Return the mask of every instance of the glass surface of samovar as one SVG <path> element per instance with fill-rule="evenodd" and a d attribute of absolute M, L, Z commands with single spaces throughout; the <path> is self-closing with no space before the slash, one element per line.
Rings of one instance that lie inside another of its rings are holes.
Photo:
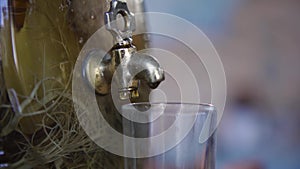
<path fill-rule="evenodd" d="M 1 127 L 0 136 L 1 140 L 0 155 L 0 167 L 17 168 L 122 168 L 124 158 L 108 152 L 98 147 L 85 133 L 76 117 L 72 97 L 72 81 L 73 69 L 80 51 L 88 39 L 107 22 L 109 12 L 115 12 L 121 9 L 120 14 L 129 14 L 144 11 L 144 3 L 140 0 L 128 0 L 128 7 L 124 1 L 86 0 L 1 0 L 0 22 L 1 90 Z M 147 102 L 151 88 L 155 88 L 164 79 L 163 73 L 155 59 L 149 56 L 138 57 L 133 55 L 128 61 L 130 65 L 148 63 L 158 68 L 156 72 L 147 71 L 148 75 L 141 75 L 129 85 L 125 84 L 120 88 L 120 97 L 128 97 L 133 102 Z M 99 107 L 107 120 L 116 130 L 122 132 L 121 117 L 112 103 L 111 93 L 109 94 L 111 77 L 105 76 L 105 84 L 100 80 L 100 87 L 97 83 L 98 74 L 94 72 L 98 67 L 92 64 L 87 64 L 88 68 L 84 69 L 88 86 L 95 89 Z M 126 51 L 130 55 L 135 51 L 142 49 L 147 45 L 146 36 L 142 34 L 131 37 L 125 37 L 118 42 L 110 52 L 111 57 L 108 66 L 118 60 L 121 65 L 123 57 L 127 58 L 131 56 L 123 56 L 122 52 Z M 146 29 L 145 19 L 135 21 L 133 26 L 138 25 L 138 29 Z M 160 73 L 158 79 L 149 79 L 148 76 L 152 73 Z M 108 42 L 104 37 L 100 42 L 104 44 Z M 115 70 L 109 69 L 103 73 L 109 71 L 113 74 Z M 93 62 L 93 57 L 86 62 Z"/>

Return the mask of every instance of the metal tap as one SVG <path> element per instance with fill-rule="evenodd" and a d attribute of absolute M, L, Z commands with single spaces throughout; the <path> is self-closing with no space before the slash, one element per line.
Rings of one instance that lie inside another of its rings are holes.
<path fill-rule="evenodd" d="M 97 54 L 92 53 L 87 62 L 86 66 L 85 75 L 92 87 L 94 87 L 97 93 L 101 95 L 105 95 L 109 93 L 111 88 L 111 84 L 114 77 L 119 87 L 119 95 L 122 100 L 130 98 L 138 98 L 139 94 L 138 89 L 140 85 L 141 81 L 146 81 L 149 88 L 154 89 L 164 80 L 164 72 L 155 58 L 151 56 L 137 52 L 137 50 L 133 43 L 132 37 L 132 33 L 135 29 L 135 19 L 133 14 L 129 10 L 125 0 L 114 0 L 110 2 L 110 10 L 105 13 L 105 17 L 106 29 L 111 32 L 115 44 L 102 60 L 97 59 Z M 118 25 L 118 16 L 119 14 L 124 21 L 124 28 L 120 29 Z"/>

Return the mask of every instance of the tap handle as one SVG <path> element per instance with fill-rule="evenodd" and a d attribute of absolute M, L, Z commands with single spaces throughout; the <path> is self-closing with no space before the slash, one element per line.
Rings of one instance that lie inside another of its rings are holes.
<path fill-rule="evenodd" d="M 105 13 L 105 19 L 106 29 L 110 31 L 117 43 L 121 43 L 125 41 L 132 41 L 132 32 L 135 31 L 135 26 L 136 28 L 134 14 L 130 12 L 127 5 L 126 0 L 112 0 L 110 3 L 110 7 L 109 11 Z M 120 20 L 117 20 L 118 15 L 121 15 L 124 20 L 124 28 L 122 29 L 119 28 L 117 22 Z"/>

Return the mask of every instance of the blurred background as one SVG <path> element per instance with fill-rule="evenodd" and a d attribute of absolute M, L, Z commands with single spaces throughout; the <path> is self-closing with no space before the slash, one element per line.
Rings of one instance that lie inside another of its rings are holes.
<path fill-rule="evenodd" d="M 296 0 L 189 0 L 152 0 L 146 2 L 146 11 L 171 13 L 189 21 L 202 30 L 212 42 L 219 54 L 224 66 L 227 79 L 228 91 L 226 107 L 218 130 L 217 169 L 300 169 L 300 75 L 300 23 L 299 19 L 300 13 L 300 1 Z M 180 54 L 180 49 L 176 43 L 156 40 L 157 46 L 176 51 Z M 207 77 L 203 77 L 200 70 L 198 76 L 207 87 Z M 204 101 L 209 102 L 207 95 L 204 90 Z M 186 63 L 193 62 L 187 58 Z M 187 37 L 191 35 L 186 32 Z"/>

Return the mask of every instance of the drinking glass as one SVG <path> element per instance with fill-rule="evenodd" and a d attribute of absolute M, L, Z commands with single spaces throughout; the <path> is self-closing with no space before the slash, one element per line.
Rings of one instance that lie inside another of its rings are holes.
<path fill-rule="evenodd" d="M 216 137 L 215 133 L 217 112 L 214 106 L 207 104 L 170 103 L 130 103 L 122 106 L 124 142 L 124 153 L 129 157 L 124 160 L 124 169 L 214 169 L 215 165 Z"/>

